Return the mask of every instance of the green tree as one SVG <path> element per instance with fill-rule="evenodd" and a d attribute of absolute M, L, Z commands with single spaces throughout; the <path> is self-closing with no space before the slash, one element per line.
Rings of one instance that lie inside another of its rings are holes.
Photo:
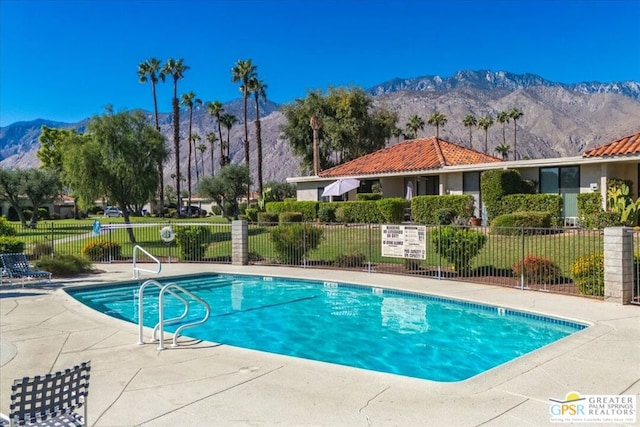
<path fill-rule="evenodd" d="M 502 143 L 495 148 L 495 151 L 501 155 L 503 159 L 503 160 L 507 160 L 509 152 L 511 152 L 511 148 L 509 145 L 505 144 Z"/>
<path fill-rule="evenodd" d="M 204 178 L 204 154 L 208 147 L 204 144 L 198 144 L 195 148 L 196 148 L 196 150 L 200 152 L 200 161 L 202 168 L 202 175 Z M 199 179 L 197 175 L 197 184 L 199 185 L 200 180 Z M 199 135 L 197 139 L 200 139 Z M 196 158 L 196 162 L 197 164 L 197 160 Z"/>
<path fill-rule="evenodd" d="M 489 116 L 486 116 L 479 119 L 478 123 L 478 127 L 484 130 L 485 133 L 484 150 L 483 152 L 486 154 L 488 153 L 488 130 L 494 123 L 494 122 L 493 118 Z"/>
<path fill-rule="evenodd" d="M 9 202 L 16 212 L 23 227 L 27 227 L 27 222 L 22 210 L 20 196 L 22 192 L 22 188 L 25 177 L 24 171 L 18 170 L 0 169 L 0 196 Z"/>
<path fill-rule="evenodd" d="M 424 130 L 425 124 L 423 119 L 417 115 L 413 115 L 409 117 L 408 121 L 405 126 L 408 134 L 411 135 L 411 139 L 417 138 L 417 134 L 418 130 Z"/>
<path fill-rule="evenodd" d="M 502 124 L 503 128 L 502 132 L 503 138 L 503 144 L 506 145 L 506 135 L 505 131 L 506 127 L 506 124 L 509 123 L 510 117 L 508 112 L 504 111 L 501 111 L 497 116 L 497 121 Z"/>
<path fill-rule="evenodd" d="M 244 144 L 245 164 L 248 168 L 250 167 L 249 148 L 248 122 L 248 117 L 247 102 L 250 91 L 249 82 L 255 75 L 257 67 L 253 65 L 251 59 L 246 60 L 238 60 L 232 70 L 232 83 L 240 82 L 240 90 L 243 96 L 243 106 Z"/>
<path fill-rule="evenodd" d="M 237 117 L 231 114 L 226 113 L 221 116 L 220 120 L 222 124 L 227 130 L 227 138 L 226 143 L 223 144 L 221 139 L 221 144 L 224 145 L 224 155 L 223 153 L 224 162 L 221 161 L 221 164 L 227 165 L 230 164 L 230 133 L 233 126 L 238 121 Z"/>
<path fill-rule="evenodd" d="M 263 161 L 262 143 L 261 126 L 259 106 L 259 100 L 266 102 L 267 98 L 266 90 L 268 86 L 254 74 L 254 75 L 249 81 L 249 91 L 254 94 L 256 121 L 255 119 L 256 140 L 258 161 L 257 162 L 258 190 L 259 194 L 262 194 L 263 188 L 263 169 L 262 165 Z"/>
<path fill-rule="evenodd" d="M 154 112 L 154 120 L 156 129 L 160 131 L 157 100 L 156 89 L 156 84 L 160 81 L 165 82 L 165 75 L 162 70 L 161 60 L 153 57 L 139 64 L 137 72 L 140 83 L 150 82 L 151 83 Z M 159 184 L 158 188 L 159 206 L 159 210 L 161 213 L 164 209 L 164 170 L 162 162 L 158 160 L 158 166 Z"/>
<path fill-rule="evenodd" d="M 296 99 L 294 103 L 282 107 L 287 122 L 281 129 L 285 138 L 287 139 L 295 154 L 301 158 L 301 166 L 308 171 L 313 171 L 313 130 L 310 124 L 311 117 L 316 116 L 322 118 L 322 127 L 318 130 L 319 150 L 319 169 L 323 170 L 336 164 L 351 160 L 384 147 L 397 121 L 397 115 L 384 107 L 374 107 L 372 98 L 361 89 L 338 89 L 330 88 L 325 97 L 320 90 L 309 92 L 306 98 Z"/>
<path fill-rule="evenodd" d="M 525 114 L 517 108 L 513 108 L 509 113 L 509 117 L 513 120 L 514 126 L 514 147 L 513 152 L 514 156 L 514 160 L 517 160 L 517 147 L 516 143 L 517 137 L 517 120 L 518 120 Z"/>
<path fill-rule="evenodd" d="M 167 76 L 171 76 L 173 83 L 172 112 L 173 134 L 175 164 L 176 186 L 176 193 L 178 196 L 178 205 L 181 204 L 180 199 L 181 195 L 180 186 L 180 179 L 181 175 L 180 170 L 180 133 L 179 129 L 180 115 L 180 109 L 177 91 L 177 86 L 180 79 L 184 78 L 184 74 L 190 67 L 183 64 L 183 59 L 176 60 L 170 57 L 162 68 L 162 73 Z"/>
<path fill-rule="evenodd" d="M 469 148 L 473 148 L 472 139 L 472 129 L 477 126 L 478 122 L 477 118 L 473 115 L 470 114 L 465 116 L 462 123 L 463 123 L 464 127 L 468 127 L 469 129 Z"/>
<path fill-rule="evenodd" d="M 249 168 L 243 165 L 226 165 L 220 171 L 219 175 L 215 177 L 205 177 L 201 182 L 198 188 L 199 194 L 212 199 L 221 207 L 228 205 L 231 207 L 231 214 L 234 219 L 238 219 L 239 207 L 238 199 L 247 193 L 247 190 L 251 184 Z M 228 212 L 223 212 L 226 218 Z"/>
<path fill-rule="evenodd" d="M 222 131 L 221 116 L 224 112 L 224 108 L 221 102 L 217 101 L 206 103 L 206 109 L 209 114 L 216 118 L 218 133 L 220 144 L 220 167 L 223 167 L 225 164 L 224 145 L 222 135 Z M 213 167 L 212 169 L 212 176 L 213 174 Z"/>
<path fill-rule="evenodd" d="M 427 122 L 428 124 L 436 127 L 436 139 L 439 139 L 439 129 L 442 125 L 443 128 L 446 123 L 447 123 L 447 116 L 441 113 L 436 110 L 433 114 L 429 117 Z"/>
<path fill-rule="evenodd" d="M 211 149 L 210 153 L 211 161 L 211 176 L 215 175 L 214 155 L 215 149 L 215 144 L 218 139 L 215 133 L 213 132 L 208 132 L 206 135 L 206 140 L 210 143 Z M 203 176 L 204 174 L 204 161 L 203 163 Z"/>
<path fill-rule="evenodd" d="M 397 138 L 397 142 L 399 143 L 400 142 L 400 138 L 403 132 L 402 133 L 402 129 L 399 128 L 394 126 L 394 127 L 391 131 L 392 136 Z"/>
<path fill-rule="evenodd" d="M 198 99 L 193 91 L 187 93 L 182 95 L 181 104 L 189 109 L 188 142 L 189 149 L 188 150 L 187 173 L 188 203 L 188 207 L 191 205 L 192 185 L 192 167 L 193 147 L 195 143 L 192 132 L 193 111 L 194 105 L 201 105 L 202 101 Z"/>
<path fill-rule="evenodd" d="M 89 204 L 99 197 L 105 197 L 122 210 L 125 223 L 130 223 L 128 206 L 141 205 L 151 199 L 158 185 L 157 159 L 166 159 L 167 155 L 162 135 L 153 126 L 149 125 L 144 115 L 140 112 L 132 113 L 125 112 L 116 114 L 110 113 L 92 118 L 88 127 L 87 138 L 80 144 L 66 144 L 62 160 L 62 177 L 75 191 L 77 195 L 84 203 Z M 132 229 L 128 228 L 130 241 L 135 244 L 135 237 Z"/>
<path fill-rule="evenodd" d="M 52 202 L 55 198 L 59 196 L 62 188 L 58 172 L 52 169 L 33 169 L 22 170 L 23 178 L 20 188 L 21 193 L 27 197 L 31 203 L 32 207 L 32 215 L 30 223 L 31 228 L 35 227 L 37 220 L 39 208 L 45 203 Z"/>

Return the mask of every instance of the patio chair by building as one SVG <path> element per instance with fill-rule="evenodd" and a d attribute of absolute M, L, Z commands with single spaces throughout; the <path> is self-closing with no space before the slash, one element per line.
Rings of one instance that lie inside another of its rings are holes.
<path fill-rule="evenodd" d="M 10 414 L 0 414 L 0 426 L 19 426 L 40 425 L 63 426 L 87 426 L 87 401 L 90 373 L 90 360 L 73 367 L 57 372 L 14 380 L 11 391 Z M 76 411 L 83 407 L 83 414 L 79 415 Z"/>
<path fill-rule="evenodd" d="M 10 283 L 12 284 L 14 278 L 20 278 L 22 281 L 22 286 L 24 287 L 24 278 L 45 279 L 49 285 L 51 281 L 51 273 L 43 270 L 34 270 L 29 263 L 25 254 L 23 253 L 10 253 L 8 254 L 0 254 L 0 258 L 2 262 L 2 273 L 0 276 L 0 284 L 2 284 L 5 276 L 9 278 Z"/>

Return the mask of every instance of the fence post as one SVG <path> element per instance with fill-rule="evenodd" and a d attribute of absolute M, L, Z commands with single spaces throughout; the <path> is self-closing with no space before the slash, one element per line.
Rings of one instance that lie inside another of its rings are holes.
<path fill-rule="evenodd" d="M 525 234 L 524 225 L 521 225 L 521 236 L 522 246 L 521 269 L 520 286 L 521 290 L 525 290 L 525 267 L 524 263 L 525 253 Z"/>
<path fill-rule="evenodd" d="M 604 229 L 604 301 L 622 304 L 628 304 L 632 298 L 633 276 L 633 236 L 632 229 L 628 227 L 609 227 Z"/>
<path fill-rule="evenodd" d="M 232 243 L 232 265 L 248 265 L 248 223 L 244 220 L 234 220 L 232 223 L 231 233 Z"/>

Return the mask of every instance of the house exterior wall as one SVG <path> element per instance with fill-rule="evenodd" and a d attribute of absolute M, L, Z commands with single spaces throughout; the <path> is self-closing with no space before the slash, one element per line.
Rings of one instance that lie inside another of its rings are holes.
<path fill-rule="evenodd" d="M 318 201 L 318 188 L 323 187 L 322 183 L 318 182 L 300 182 L 295 186 L 297 187 L 296 194 L 297 200 L 302 201 Z"/>
<path fill-rule="evenodd" d="M 441 174 L 441 181 L 444 185 L 444 193 L 440 194 L 463 195 L 463 173 L 461 172 L 447 174 L 444 178 Z"/>
<path fill-rule="evenodd" d="M 385 198 L 392 197 L 405 197 L 405 177 L 393 176 L 395 177 L 385 177 L 380 179 L 382 190 L 383 195 Z"/>

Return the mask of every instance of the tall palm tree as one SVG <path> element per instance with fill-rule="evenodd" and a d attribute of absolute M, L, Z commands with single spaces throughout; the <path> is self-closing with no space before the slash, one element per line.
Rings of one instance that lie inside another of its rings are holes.
<path fill-rule="evenodd" d="M 437 111 L 437 110 L 429 117 L 428 122 L 428 124 L 436 127 L 436 139 L 439 139 L 439 129 L 441 125 L 443 128 L 447 121 L 447 117 L 443 114 Z"/>
<path fill-rule="evenodd" d="M 396 137 L 398 144 L 400 141 L 400 136 L 403 134 L 402 129 L 398 128 L 399 127 L 394 127 L 391 131 L 392 136 Z"/>
<path fill-rule="evenodd" d="M 240 90 L 243 95 L 243 109 L 244 131 L 244 141 L 245 163 L 248 168 L 249 166 L 249 142 L 247 117 L 248 113 L 247 108 L 247 101 L 250 91 L 249 82 L 255 75 L 257 67 L 253 65 L 251 59 L 246 60 L 238 60 L 232 70 L 232 83 L 240 82 Z"/>
<path fill-rule="evenodd" d="M 472 128 L 476 126 L 477 126 L 478 122 L 477 118 L 473 115 L 469 114 L 464 117 L 463 122 L 462 122 L 464 126 L 469 128 L 469 148 L 473 148 L 472 141 Z"/>
<path fill-rule="evenodd" d="M 508 158 L 508 154 L 511 150 L 511 147 L 508 145 L 503 143 L 495 147 L 495 151 L 500 154 L 502 155 L 503 160 L 507 160 Z"/>
<path fill-rule="evenodd" d="M 195 148 L 196 148 L 196 150 L 200 152 L 200 161 L 202 168 L 202 174 L 204 178 L 204 153 L 207 149 L 207 146 L 204 144 L 198 144 Z M 199 179 L 197 176 L 197 181 L 199 185 Z M 197 163 L 197 158 L 196 160 L 196 165 Z"/>
<path fill-rule="evenodd" d="M 208 113 L 216 118 L 217 123 L 218 133 L 220 144 L 220 167 L 223 167 L 225 165 L 224 146 L 222 137 L 221 124 L 221 115 L 223 114 L 224 110 L 223 104 L 219 101 L 214 101 L 210 103 L 207 103 L 206 108 Z M 213 168 L 212 170 L 212 176 L 213 174 Z"/>
<path fill-rule="evenodd" d="M 417 115 L 413 115 L 409 117 L 408 121 L 405 126 L 407 133 L 411 132 L 412 139 L 417 138 L 417 130 L 423 130 L 425 126 L 425 123 L 423 119 Z"/>
<path fill-rule="evenodd" d="M 192 127 L 193 109 L 194 105 L 202 104 L 202 100 L 198 99 L 193 91 L 191 91 L 182 95 L 181 103 L 189 109 L 188 143 L 189 147 L 188 153 L 187 176 L 188 200 L 188 204 L 187 206 L 191 206 L 192 185 L 191 172 L 192 162 L 191 164 L 193 150 L 192 149 L 193 145 L 192 144 Z M 187 209 L 190 216 L 190 209 Z"/>
<path fill-rule="evenodd" d="M 197 153 L 198 147 L 197 142 L 201 140 L 201 136 L 197 133 L 193 133 L 191 136 L 191 142 L 194 149 L 193 154 L 195 167 L 196 177 L 196 183 L 199 184 L 199 170 L 197 158 Z M 204 174 L 204 167 L 203 169 L 203 176 Z"/>
<path fill-rule="evenodd" d="M 517 120 L 518 120 L 522 117 L 524 113 L 520 110 L 517 108 L 513 108 L 509 113 L 509 117 L 513 120 L 514 126 L 514 147 L 513 152 L 514 160 L 517 160 L 516 138 L 517 136 Z"/>
<path fill-rule="evenodd" d="M 162 68 L 162 73 L 167 76 L 171 76 L 173 80 L 172 117 L 173 129 L 174 149 L 176 176 L 176 192 L 178 200 L 178 208 L 179 210 L 181 205 L 180 180 L 180 134 L 179 130 L 180 108 L 177 93 L 177 82 L 184 77 L 184 73 L 191 67 L 184 65 L 183 59 L 176 60 L 170 57 Z"/>
<path fill-rule="evenodd" d="M 161 60 L 155 58 L 151 58 L 139 64 L 137 72 L 140 83 L 146 83 L 148 80 L 151 84 L 154 109 L 155 126 L 158 131 L 160 131 L 158 111 L 156 91 L 156 84 L 160 81 L 165 82 L 165 75 L 162 70 Z M 159 206 L 158 210 L 161 214 L 164 210 L 164 180 L 163 163 L 162 159 L 158 159 L 157 163 L 158 167 L 158 172 L 159 184 L 158 188 Z"/>
<path fill-rule="evenodd" d="M 494 122 L 493 118 L 489 116 L 485 116 L 478 120 L 478 127 L 483 129 L 485 132 L 484 153 L 487 154 L 488 152 L 488 130 L 494 123 Z"/>
<path fill-rule="evenodd" d="M 237 117 L 231 114 L 226 113 L 221 115 L 220 119 L 221 123 L 227 130 L 227 140 L 225 146 L 225 152 L 223 156 L 225 158 L 224 163 L 229 165 L 230 161 L 230 134 L 232 126 L 238 122 Z"/>
<path fill-rule="evenodd" d="M 505 111 L 503 111 L 497 114 L 497 121 L 503 125 L 503 132 L 502 130 L 503 138 L 503 145 L 506 145 L 506 136 L 505 132 L 506 124 L 509 122 L 510 118 L 509 113 Z"/>
<path fill-rule="evenodd" d="M 257 175 L 258 173 L 258 194 L 262 196 L 263 186 L 263 172 L 262 167 L 263 159 L 261 133 L 261 127 L 259 107 L 259 100 L 266 102 L 267 99 L 266 90 L 268 86 L 261 80 L 257 78 L 257 74 L 254 73 L 254 76 L 248 82 L 250 92 L 254 94 L 256 120 L 255 121 L 256 139 L 258 162 Z"/>
<path fill-rule="evenodd" d="M 206 134 L 206 140 L 210 143 L 211 147 L 210 155 L 211 157 L 211 175 L 214 176 L 215 167 L 214 164 L 214 155 L 215 143 L 218 139 L 215 133 L 214 132 L 210 132 Z M 203 174 L 204 172 L 204 167 L 203 168 Z M 204 162 L 203 165 L 204 166 Z"/>

